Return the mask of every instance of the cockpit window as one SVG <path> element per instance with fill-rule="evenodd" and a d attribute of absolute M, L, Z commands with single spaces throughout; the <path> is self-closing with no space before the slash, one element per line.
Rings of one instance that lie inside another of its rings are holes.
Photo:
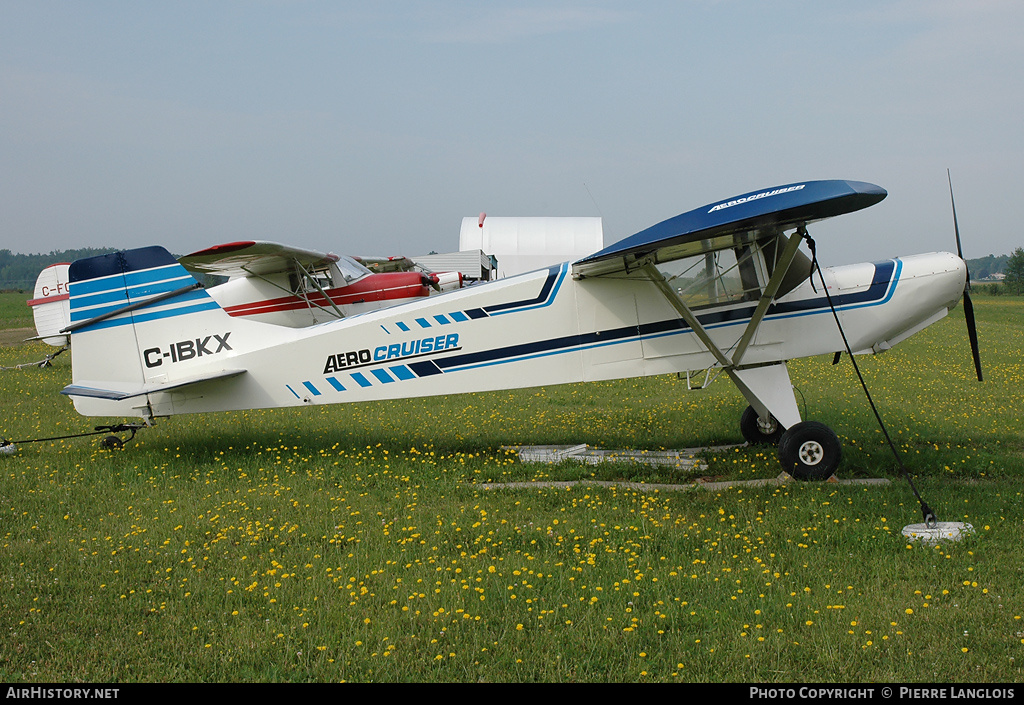
<path fill-rule="evenodd" d="M 314 269 L 302 274 L 294 273 L 290 276 L 290 282 L 293 292 L 301 296 L 307 294 L 323 290 L 325 291 L 335 287 L 333 272 L 330 268 L 324 268 L 320 269 Z"/>
<path fill-rule="evenodd" d="M 370 270 L 352 258 L 342 256 L 337 261 L 327 266 L 310 270 L 304 273 L 293 273 L 290 277 L 291 290 L 300 296 L 309 293 L 344 287 L 370 274 Z"/>
<path fill-rule="evenodd" d="M 764 288 L 775 270 L 786 242 L 785 237 L 771 237 L 759 240 L 735 238 L 731 245 L 707 241 L 704 247 L 718 245 L 719 249 L 697 253 L 690 256 L 657 264 L 658 268 L 687 305 L 693 309 L 737 303 L 758 301 Z M 812 262 L 798 250 L 774 298 L 783 296 L 806 280 L 811 272 Z"/>
<path fill-rule="evenodd" d="M 754 249 L 746 244 L 738 247 L 718 250 L 674 261 L 659 267 L 671 286 L 675 288 L 685 303 L 693 310 L 710 306 L 759 300 L 761 288 L 758 273 L 758 259 L 753 256 Z"/>
<path fill-rule="evenodd" d="M 352 258 L 345 256 L 341 256 L 335 264 L 347 283 L 351 283 L 367 275 L 371 274 L 370 270 Z"/>

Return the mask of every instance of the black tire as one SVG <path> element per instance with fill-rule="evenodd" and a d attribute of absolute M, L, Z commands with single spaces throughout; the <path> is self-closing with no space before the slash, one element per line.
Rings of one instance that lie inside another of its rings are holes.
<path fill-rule="evenodd" d="M 752 445 L 760 445 L 765 444 L 774 445 L 778 444 L 785 430 L 773 416 L 769 416 L 769 425 L 763 425 L 756 410 L 752 406 L 748 406 L 741 415 L 740 424 L 740 430 L 745 440 Z"/>
<path fill-rule="evenodd" d="M 825 424 L 814 421 L 805 421 L 796 424 L 783 433 L 778 446 L 778 457 L 784 469 L 797 480 L 807 481 L 816 480 L 826 480 L 834 474 L 841 460 L 841 444 L 836 434 Z"/>

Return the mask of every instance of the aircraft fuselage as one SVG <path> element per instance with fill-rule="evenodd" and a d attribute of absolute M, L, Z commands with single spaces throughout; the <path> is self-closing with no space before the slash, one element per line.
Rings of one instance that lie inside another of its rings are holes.
<path fill-rule="evenodd" d="M 156 416 L 226 410 L 428 396 L 548 385 L 704 370 L 717 360 L 649 279 L 639 275 L 574 279 L 569 264 L 563 265 L 306 328 L 291 329 L 214 314 L 174 317 L 134 324 L 140 352 L 137 368 L 148 385 L 165 384 L 194 376 L 209 368 L 245 370 L 244 374 L 121 400 L 75 396 L 76 409 L 83 414 Z M 824 277 L 853 351 L 878 352 L 946 314 L 962 295 L 966 269 L 961 259 L 946 253 L 934 253 L 824 270 Z M 819 282 L 808 279 L 772 303 L 744 355 L 740 370 L 844 350 L 843 342 Z M 719 349 L 728 353 L 741 337 L 757 303 L 751 299 L 694 307 L 696 317 Z"/>

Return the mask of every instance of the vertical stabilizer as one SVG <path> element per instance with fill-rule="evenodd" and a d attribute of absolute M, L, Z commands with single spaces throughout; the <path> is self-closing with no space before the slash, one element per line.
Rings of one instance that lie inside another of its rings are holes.
<path fill-rule="evenodd" d="M 77 411 L 89 415 L 150 415 L 148 393 L 175 386 L 191 378 L 210 374 L 212 358 L 222 361 L 232 349 L 227 325 L 230 318 L 202 287 L 164 248 L 156 246 L 108 254 L 76 261 L 70 267 L 70 323 L 62 332 L 71 335 L 73 362 L 73 383 L 63 391 L 74 398 Z"/>
<path fill-rule="evenodd" d="M 26 303 L 32 308 L 37 337 L 50 345 L 60 347 L 68 345 L 68 335 L 59 333 L 70 324 L 69 301 L 69 263 L 59 263 L 44 268 L 38 276 L 34 287 L 33 298 Z"/>

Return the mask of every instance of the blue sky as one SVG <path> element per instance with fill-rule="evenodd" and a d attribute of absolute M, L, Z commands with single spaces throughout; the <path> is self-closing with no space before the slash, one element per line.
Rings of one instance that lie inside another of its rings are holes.
<path fill-rule="evenodd" d="M 855 179 L 882 185 L 890 197 L 871 209 L 812 227 L 825 265 L 954 248 L 946 170 L 951 169 L 966 256 L 1007 253 L 1024 243 L 1018 224 L 1024 221 L 1024 128 L 1024 4 L 1013 0 L 774 1 L 678 0 L 671 2 L 482 2 L 429 1 L 69 2 L 0 0 L 0 246 L 24 253 L 88 246 L 133 247 L 159 243 L 178 254 L 238 239 L 266 239 L 345 254 L 410 255 L 457 249 L 462 216 L 600 215 L 608 244 L 685 210 L 752 190 L 809 179 Z"/>

